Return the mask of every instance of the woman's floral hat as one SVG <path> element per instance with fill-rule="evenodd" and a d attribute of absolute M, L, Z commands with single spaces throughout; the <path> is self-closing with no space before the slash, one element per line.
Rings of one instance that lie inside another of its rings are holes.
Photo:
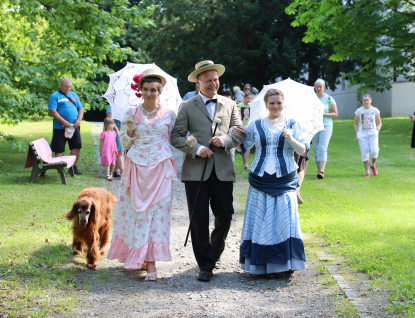
<path fill-rule="evenodd" d="M 140 74 L 135 75 L 132 80 L 136 83 L 131 83 L 131 87 L 132 89 L 137 91 L 138 92 L 134 94 L 139 98 L 143 97 L 142 96 L 142 95 L 139 88 L 141 85 L 141 81 L 146 78 L 149 77 L 156 77 L 160 79 L 162 83 L 161 84 L 163 88 L 166 84 L 166 79 L 162 76 L 158 70 L 153 69 L 149 69 Z"/>

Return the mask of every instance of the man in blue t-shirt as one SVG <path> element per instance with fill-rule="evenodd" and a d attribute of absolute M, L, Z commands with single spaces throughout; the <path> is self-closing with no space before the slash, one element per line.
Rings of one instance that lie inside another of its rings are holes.
<path fill-rule="evenodd" d="M 186 93 L 182 100 L 183 102 L 197 95 L 198 95 L 199 91 L 199 89 L 198 85 L 196 85 L 196 89 L 195 91 L 191 91 Z"/>
<path fill-rule="evenodd" d="M 77 164 L 82 146 L 80 131 L 80 125 L 83 115 L 83 108 L 76 93 L 71 92 L 72 83 L 70 79 L 64 77 L 60 84 L 60 90 L 52 94 L 49 98 L 49 105 L 48 103 L 49 114 L 54 118 L 53 123 L 53 135 L 51 145 L 51 150 L 55 153 L 55 157 L 63 156 L 65 149 L 66 142 L 67 140 L 71 151 L 71 155 L 76 155 L 76 160 L 73 169 L 74 173 L 79 175 L 83 174 L 77 169 Z M 67 130 L 67 134 L 65 136 L 65 129 L 71 128 L 72 126 L 75 130 L 71 136 L 70 130 Z"/>

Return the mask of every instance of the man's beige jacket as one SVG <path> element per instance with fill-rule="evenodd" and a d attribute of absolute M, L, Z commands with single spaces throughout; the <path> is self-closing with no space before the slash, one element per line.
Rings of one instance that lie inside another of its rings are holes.
<path fill-rule="evenodd" d="M 176 122 L 171 134 L 171 142 L 172 146 L 186 153 L 182 169 L 181 176 L 181 181 L 200 181 L 204 165 L 206 159 L 196 155 L 197 150 L 201 145 L 209 147 L 209 140 L 211 139 L 215 126 L 214 120 L 212 120 L 208 111 L 201 97 L 198 95 L 182 103 L 177 116 Z M 242 143 L 246 137 L 245 133 L 237 135 L 231 133 L 230 128 L 234 126 L 244 129 L 235 102 L 228 98 L 218 95 L 214 119 L 219 118 L 221 122 L 218 126 L 215 135 L 221 137 L 224 142 L 224 147 L 218 147 L 212 146 L 213 156 L 209 158 L 203 180 L 207 180 L 211 173 L 214 164 L 217 177 L 222 181 L 236 181 L 234 165 L 229 150 Z M 196 138 L 197 144 L 191 148 L 186 145 L 186 139 L 188 131 Z"/>

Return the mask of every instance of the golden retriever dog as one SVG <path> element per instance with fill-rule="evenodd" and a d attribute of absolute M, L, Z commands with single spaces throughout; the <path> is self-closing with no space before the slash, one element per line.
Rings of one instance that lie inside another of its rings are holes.
<path fill-rule="evenodd" d="M 95 270 L 96 266 L 95 262 L 99 259 L 99 254 L 104 255 L 105 251 L 105 247 L 108 242 L 111 228 L 112 211 L 113 207 L 117 200 L 110 192 L 103 188 L 88 188 L 81 191 L 71 210 L 64 214 L 67 219 L 73 221 L 73 254 L 82 255 L 85 244 L 88 248 L 87 256 L 88 268 Z"/>

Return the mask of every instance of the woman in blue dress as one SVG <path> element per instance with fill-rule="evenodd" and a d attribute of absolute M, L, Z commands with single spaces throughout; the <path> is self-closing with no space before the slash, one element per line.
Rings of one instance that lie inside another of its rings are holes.
<path fill-rule="evenodd" d="M 249 149 L 255 145 L 257 150 L 249 175 L 249 181 L 250 185 L 247 198 L 240 250 L 240 258 L 241 268 L 253 274 L 267 274 L 284 272 L 291 277 L 295 270 L 305 269 L 305 257 L 303 239 L 299 221 L 298 206 L 296 194 L 298 183 L 297 167 L 294 157 L 294 151 L 303 156 L 307 156 L 310 144 L 306 142 L 303 130 L 295 120 L 289 120 L 286 124 L 283 112 L 284 94 L 278 89 L 269 89 L 264 98 L 269 114 L 266 118 L 256 120 L 248 128 L 246 132 L 246 140 L 243 145 L 245 149 Z"/>

